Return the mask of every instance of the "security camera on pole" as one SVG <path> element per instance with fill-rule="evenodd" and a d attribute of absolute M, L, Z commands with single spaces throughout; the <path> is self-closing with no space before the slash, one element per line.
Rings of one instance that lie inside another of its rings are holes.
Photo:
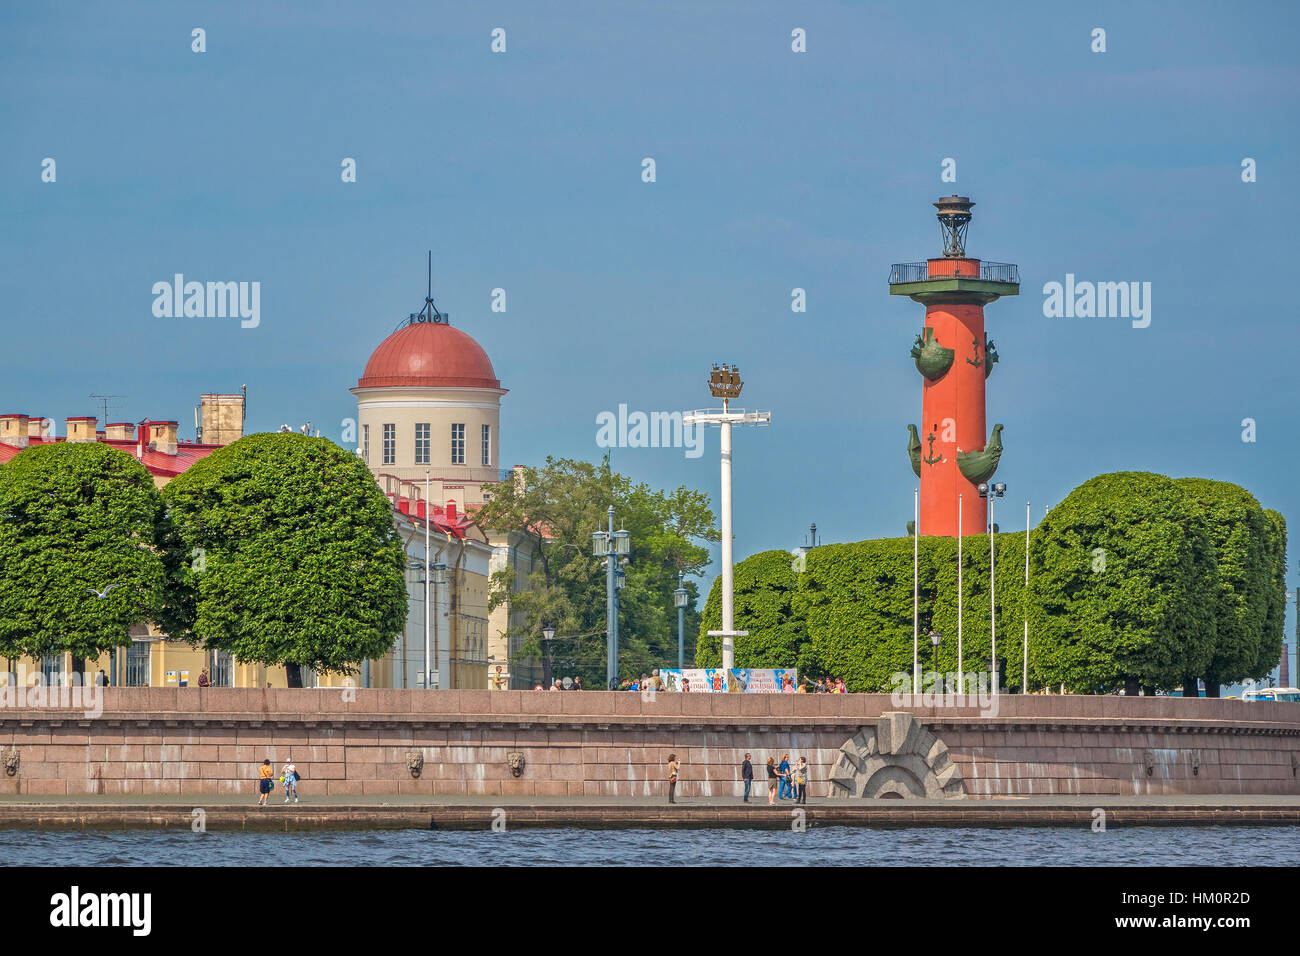
<path fill-rule="evenodd" d="M 721 540 L 722 628 L 717 631 L 709 631 L 707 635 L 721 638 L 721 665 L 726 672 L 734 667 L 734 637 L 748 636 L 748 632 L 734 630 L 733 585 L 733 546 L 731 489 L 732 465 L 731 428 L 733 424 L 765 425 L 770 423 L 770 412 L 762 411 L 747 412 L 743 409 L 731 410 L 728 401 L 739 397 L 743 387 L 738 368 L 715 364 L 710 375 L 709 385 L 712 396 L 723 400 L 723 408 L 697 410 L 683 415 L 683 425 L 719 425 L 721 430 Z"/>

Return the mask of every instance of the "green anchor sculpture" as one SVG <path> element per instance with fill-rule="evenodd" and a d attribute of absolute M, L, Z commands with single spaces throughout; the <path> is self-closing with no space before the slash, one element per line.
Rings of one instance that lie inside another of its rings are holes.
<path fill-rule="evenodd" d="M 984 365 L 986 381 L 991 374 L 993 365 L 1000 360 L 994 344 L 986 335 L 984 349 L 985 358 L 980 360 L 980 347 L 978 337 L 973 338 L 972 342 L 975 358 L 966 358 L 966 362 L 976 367 Z"/>
<path fill-rule="evenodd" d="M 933 447 L 936 437 L 933 430 L 927 437 L 930 446 L 928 455 L 922 458 L 922 445 L 916 425 L 908 424 L 909 436 L 908 453 L 914 473 L 919 477 L 921 473 L 921 463 L 923 462 L 932 466 L 944 460 L 942 455 L 934 456 Z"/>
<path fill-rule="evenodd" d="M 933 465 L 944 460 L 942 455 L 938 456 L 934 456 L 933 451 L 933 445 L 936 439 L 933 429 L 927 438 L 930 446 L 928 456 L 922 459 L 926 464 Z"/>
<path fill-rule="evenodd" d="M 918 335 L 911 350 L 917 369 L 926 379 L 933 382 L 942 377 L 950 368 L 954 360 L 955 354 L 954 350 L 942 347 L 934 336 L 934 328 L 926 326 L 924 330 L 924 336 Z"/>

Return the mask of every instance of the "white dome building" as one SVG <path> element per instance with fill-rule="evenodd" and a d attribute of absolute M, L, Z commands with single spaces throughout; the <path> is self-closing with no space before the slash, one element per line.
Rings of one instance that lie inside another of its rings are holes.
<path fill-rule="evenodd" d="M 392 654 L 365 670 L 366 686 L 425 687 L 426 644 L 430 666 L 429 687 L 502 690 L 531 685 L 531 678 L 513 678 L 509 659 L 519 640 L 506 637 L 512 618 L 508 604 L 489 612 L 490 574 L 510 567 L 516 570 L 516 586 L 525 586 L 532 569 L 531 548 L 522 535 L 490 532 L 474 523 L 473 514 L 485 501 L 484 486 L 511 476 L 500 467 L 500 398 L 506 394 L 486 353 L 471 336 L 453 327 L 428 297 L 425 308 L 382 341 L 372 354 L 352 392 L 358 403 L 358 451 L 395 507 L 394 518 L 408 557 L 408 618 Z M 426 538 L 433 575 L 424 574 Z M 433 615 L 424 614 L 426 588 Z"/>

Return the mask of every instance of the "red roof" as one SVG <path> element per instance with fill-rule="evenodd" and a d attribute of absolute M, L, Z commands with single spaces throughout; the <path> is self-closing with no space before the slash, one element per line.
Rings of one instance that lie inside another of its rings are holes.
<path fill-rule="evenodd" d="M 431 513 L 431 531 L 450 535 L 463 540 L 468 529 L 473 526 L 473 521 L 462 512 L 435 505 L 429 509 Z M 425 513 L 425 501 L 415 500 L 390 493 L 388 495 L 396 510 L 410 517 L 418 524 L 422 524 Z"/>
<path fill-rule="evenodd" d="M 431 322 L 414 322 L 389 335 L 372 353 L 357 387 L 449 387 L 502 389 L 487 354 L 473 338 L 448 324 Z"/>
<path fill-rule="evenodd" d="M 138 458 L 152 475 L 168 479 L 178 476 L 198 461 L 223 446 L 218 445 L 178 443 L 176 455 L 171 455 L 145 447 L 142 458 Z M 136 440 L 111 440 L 99 439 L 100 443 L 117 448 L 135 457 L 139 446 Z M 22 448 L 0 442 L 0 464 L 7 462 L 22 452 Z M 29 447 L 63 441 L 62 437 L 54 440 L 33 437 L 29 439 Z"/>

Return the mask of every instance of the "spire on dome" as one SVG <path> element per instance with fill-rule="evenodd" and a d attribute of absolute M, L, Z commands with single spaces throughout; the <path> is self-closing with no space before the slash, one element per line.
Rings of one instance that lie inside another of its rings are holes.
<path fill-rule="evenodd" d="M 435 324 L 449 325 L 449 313 L 443 313 L 439 311 L 433 301 L 431 293 L 432 283 L 432 255 L 430 249 L 428 256 L 427 289 L 424 306 L 419 313 L 411 313 L 406 322 L 399 324 L 398 329 L 408 325 L 431 322 Z"/>

